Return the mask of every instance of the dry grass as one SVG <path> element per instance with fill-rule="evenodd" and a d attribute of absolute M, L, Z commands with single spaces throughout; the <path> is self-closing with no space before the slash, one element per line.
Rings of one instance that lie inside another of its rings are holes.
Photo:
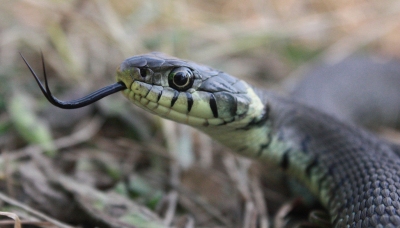
<path fill-rule="evenodd" d="M 0 186 L 3 193 L 35 209 L 37 213 L 3 200 L 0 211 L 16 213 L 23 222 L 36 221 L 32 227 L 49 227 L 56 220 L 60 226 L 109 227 L 121 227 L 123 223 L 139 226 L 212 227 L 267 227 L 275 221 L 275 225 L 282 223 L 279 217 L 291 202 L 280 172 L 250 161 L 235 157 L 224 148 L 212 142 L 205 136 L 186 127 L 149 116 L 131 105 L 119 95 L 112 96 L 91 107 L 74 111 L 59 110 L 51 107 L 41 95 L 18 53 L 22 53 L 40 73 L 40 50 L 44 54 L 51 86 L 59 97 L 74 98 L 113 82 L 115 68 L 127 57 L 151 51 L 158 51 L 207 64 L 266 87 L 278 82 L 302 65 L 317 59 L 336 61 L 361 50 L 400 58 L 400 3 L 395 1 L 334 1 L 258 0 L 244 1 L 176 0 L 172 1 L 98 0 L 55 1 L 45 0 L 3 0 L 0 9 L 0 152 Z M 48 216 L 37 216 L 40 211 Z"/>

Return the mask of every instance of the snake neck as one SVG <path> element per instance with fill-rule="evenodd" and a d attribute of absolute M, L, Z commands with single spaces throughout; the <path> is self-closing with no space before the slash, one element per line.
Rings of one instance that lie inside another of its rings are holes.
<path fill-rule="evenodd" d="M 242 155 L 266 161 L 270 164 L 276 165 L 308 187 L 328 211 L 335 227 L 354 226 L 358 224 L 368 224 L 362 227 L 370 227 L 374 224 L 396 224 L 400 221 L 390 221 L 390 213 L 395 220 L 400 206 L 400 196 L 395 190 L 400 187 L 400 161 L 398 153 L 388 144 L 377 138 L 370 133 L 356 127 L 344 124 L 334 118 L 296 102 L 267 93 L 258 91 L 259 96 L 264 104 L 263 109 L 267 110 L 257 124 L 252 123 L 235 131 L 229 128 L 207 129 L 201 129 L 225 145 Z M 356 214 L 352 211 L 364 211 L 364 214 Z M 387 205 L 381 202 L 385 199 L 387 200 Z"/>
<path fill-rule="evenodd" d="M 246 84 L 248 95 L 252 100 L 245 115 L 241 117 L 235 117 L 233 121 L 225 122 L 222 124 L 217 125 L 197 126 L 192 126 L 207 134 L 212 138 L 236 152 L 244 156 L 253 158 L 256 157 L 260 157 L 264 150 L 269 147 L 271 141 L 270 137 L 265 137 L 270 135 L 272 129 L 270 123 L 270 108 L 269 104 L 264 102 L 258 94 L 258 90 Z"/>

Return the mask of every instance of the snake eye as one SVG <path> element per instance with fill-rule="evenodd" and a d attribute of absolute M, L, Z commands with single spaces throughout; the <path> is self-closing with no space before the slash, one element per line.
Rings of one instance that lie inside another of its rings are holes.
<path fill-rule="evenodd" d="M 184 91 L 188 89 L 193 85 L 194 77 L 193 73 L 189 68 L 183 67 L 178 67 L 180 68 L 176 68 L 171 71 L 168 77 L 168 80 L 169 86 L 175 89 L 180 91 Z"/>

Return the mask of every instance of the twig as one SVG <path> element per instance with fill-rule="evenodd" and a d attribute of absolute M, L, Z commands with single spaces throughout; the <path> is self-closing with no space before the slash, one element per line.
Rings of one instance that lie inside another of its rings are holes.
<path fill-rule="evenodd" d="M 280 228 L 285 227 L 285 218 L 293 209 L 296 205 L 300 203 L 300 201 L 299 199 L 295 199 L 282 205 L 274 217 L 274 228 Z"/>
<path fill-rule="evenodd" d="M 166 227 L 170 227 L 174 217 L 176 210 L 178 198 L 178 192 L 176 191 L 171 191 L 168 195 L 168 207 L 166 211 L 164 220 L 163 222 Z"/>
<path fill-rule="evenodd" d="M 212 141 L 208 136 L 203 133 L 199 131 L 196 131 L 197 137 L 199 141 L 198 145 L 199 155 L 199 162 L 201 166 L 205 168 L 209 168 L 212 166 L 213 162 L 213 156 Z"/>
<path fill-rule="evenodd" d="M 195 226 L 194 227 L 195 222 L 192 216 L 189 216 L 188 218 L 188 222 L 186 223 L 185 228 L 194 228 Z"/>
<path fill-rule="evenodd" d="M 17 214 L 9 212 L 0 212 L 0 215 L 6 216 L 13 219 L 15 221 L 13 221 L 9 224 L 14 224 L 14 228 L 21 228 L 21 222 Z"/>
<path fill-rule="evenodd" d="M 33 221 L 20 221 L 20 224 L 23 225 L 31 225 L 45 227 L 55 227 L 55 225 L 49 222 Z M 17 223 L 15 221 L 7 220 L 3 220 L 1 221 L 0 222 L 0 227 L 2 227 L 2 225 L 12 225 Z M 14 228 L 16 228 L 15 225 Z"/>
<path fill-rule="evenodd" d="M 231 179 L 236 185 L 236 187 L 243 198 L 247 201 L 251 199 L 250 194 L 249 186 L 248 185 L 249 181 L 248 176 L 248 170 L 251 163 L 252 162 L 248 160 L 243 158 L 237 158 L 233 155 L 231 154 L 227 154 L 223 159 L 223 164 L 224 164 L 228 174 Z M 236 164 L 236 159 L 238 159 L 239 164 Z"/>
<path fill-rule="evenodd" d="M 245 211 L 243 224 L 243 228 L 251 228 L 255 227 L 255 222 L 257 213 L 255 209 L 254 203 L 250 200 L 246 202 L 245 207 Z"/>
<path fill-rule="evenodd" d="M 253 192 L 254 202 L 260 217 L 259 227 L 262 228 L 266 228 L 270 227 L 270 225 L 267 212 L 268 211 L 267 206 L 265 202 L 265 198 L 259 182 L 259 179 L 255 178 L 252 178 L 251 183 L 250 181 L 252 192 Z"/>
<path fill-rule="evenodd" d="M 91 120 L 86 126 L 79 130 L 68 136 L 64 137 L 54 140 L 54 145 L 57 150 L 73 146 L 86 141 L 93 137 L 99 130 L 103 122 L 102 118 L 98 116 L 94 116 Z M 23 158 L 29 156 L 32 154 L 43 152 L 39 145 L 31 145 L 16 151 L 9 152 L 7 155 L 7 160 L 14 160 Z"/>
<path fill-rule="evenodd" d="M 1 192 L 0 193 L 0 199 L 5 202 L 9 204 L 20 208 L 43 220 L 48 221 L 60 228 L 73 228 L 73 227 L 62 223 L 59 221 L 49 217 L 46 215 L 34 209 L 15 200 L 5 195 Z"/>
<path fill-rule="evenodd" d="M 172 187 L 182 194 L 188 198 L 197 205 L 201 207 L 205 212 L 226 226 L 227 227 L 232 227 L 232 225 L 228 219 L 224 217 L 220 210 L 211 205 L 205 200 L 202 197 L 192 193 L 191 191 L 182 186 L 172 185 L 172 183 L 171 182 Z"/>

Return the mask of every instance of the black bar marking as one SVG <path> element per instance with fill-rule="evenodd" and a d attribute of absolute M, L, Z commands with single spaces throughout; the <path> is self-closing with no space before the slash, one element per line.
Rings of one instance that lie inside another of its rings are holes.
<path fill-rule="evenodd" d="M 267 134 L 268 142 L 264 144 L 262 144 L 260 145 L 260 149 L 257 154 L 257 157 L 260 157 L 261 156 L 263 151 L 268 148 L 272 140 L 272 136 L 270 132 Z"/>
<path fill-rule="evenodd" d="M 179 92 L 175 90 L 174 93 L 174 95 L 171 101 L 171 109 L 173 107 L 179 96 Z"/>
<path fill-rule="evenodd" d="M 260 145 L 260 149 L 257 154 L 257 157 L 261 157 L 263 151 L 268 148 L 271 143 L 272 139 L 272 136 L 270 132 L 267 135 L 268 142 L 264 144 L 262 144 Z"/>
<path fill-rule="evenodd" d="M 144 98 L 148 98 L 147 97 L 151 90 L 151 88 L 150 88 L 145 95 Z"/>
<path fill-rule="evenodd" d="M 194 102 L 191 93 L 186 92 L 188 106 L 187 109 L 188 113 L 190 112 Z"/>
<path fill-rule="evenodd" d="M 162 89 L 158 94 L 157 101 L 158 103 L 161 98 L 163 91 Z"/>
<path fill-rule="evenodd" d="M 210 94 L 210 99 L 209 101 L 210 107 L 213 113 L 213 116 L 216 118 L 218 118 L 218 112 L 216 100 L 214 95 L 212 94 Z"/>
<path fill-rule="evenodd" d="M 234 104 L 231 110 L 231 112 L 233 116 L 237 114 L 237 107 L 238 109 L 237 102 L 238 104 L 237 97 L 236 96 L 232 96 L 234 97 Z"/>
<path fill-rule="evenodd" d="M 281 162 L 280 161 L 280 166 L 283 170 L 287 170 L 289 166 L 289 157 L 290 149 L 288 149 L 283 152 L 283 156 Z"/>
<path fill-rule="evenodd" d="M 261 156 L 263 151 L 267 148 L 268 148 L 269 144 L 269 142 L 265 144 L 261 144 L 260 147 L 260 148 L 257 154 L 257 157 L 260 157 Z"/>

